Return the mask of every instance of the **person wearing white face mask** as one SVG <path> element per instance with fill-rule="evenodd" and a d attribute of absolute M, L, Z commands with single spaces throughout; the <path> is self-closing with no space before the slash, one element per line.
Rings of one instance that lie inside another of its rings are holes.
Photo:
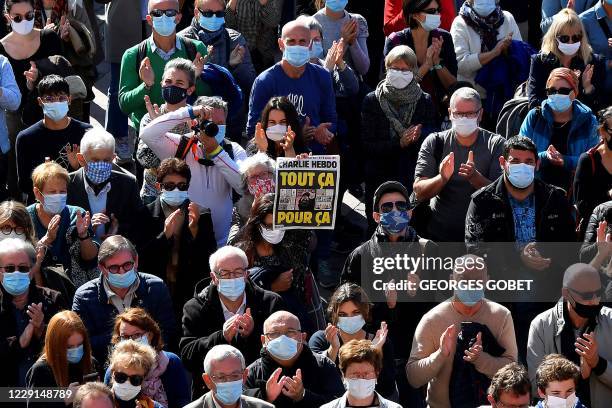
<path fill-rule="evenodd" d="M 567 68 L 555 68 L 550 74 L 546 83 L 546 91 L 548 98 L 542 102 L 541 107 L 534 108 L 527 115 L 524 120 L 519 133 L 530 138 L 536 146 L 541 164 L 539 171 L 539 177 L 544 181 L 569 191 L 580 155 L 598 144 L 599 140 L 598 124 L 595 115 L 586 105 L 576 99 L 579 95 L 579 79 L 575 72 Z"/>
<path fill-rule="evenodd" d="M 296 316 L 286 311 L 279 311 L 271 315 L 265 320 L 261 337 L 262 350 L 261 357 L 251 364 L 248 368 L 248 375 L 245 385 L 248 394 L 272 403 L 276 408 L 305 407 L 318 407 L 332 400 L 341 396 L 344 391 L 339 372 L 334 364 L 324 356 L 312 351 L 306 343 L 306 333 L 302 332 L 300 322 Z"/>
<path fill-rule="evenodd" d="M 247 272 L 248 262 L 246 254 L 240 249 L 232 246 L 224 246 L 209 257 L 210 280 L 203 280 L 195 286 L 195 297 L 187 301 L 183 309 L 183 331 L 180 343 L 180 350 L 183 362 L 193 376 L 193 397 L 201 396 L 203 383 L 201 375 L 202 362 L 210 349 L 219 344 L 230 344 L 241 349 L 247 362 L 252 362 L 258 357 L 261 346 L 260 339 L 263 323 L 267 316 L 285 307 L 282 300 L 278 295 L 257 286 L 250 280 Z"/>
<path fill-rule="evenodd" d="M 325 329 L 314 333 L 309 340 L 309 346 L 315 352 L 325 355 L 338 365 L 342 347 L 353 340 L 359 341 L 366 340 L 377 350 L 382 354 L 384 361 L 377 371 L 376 382 L 376 390 L 385 398 L 398 400 L 395 378 L 395 365 L 393 347 L 386 341 L 388 332 L 386 322 L 382 322 L 379 329 L 375 333 L 365 330 L 371 328 L 372 308 L 366 293 L 357 284 L 345 283 L 338 288 L 331 296 L 328 306 L 328 313 L 330 317 L 330 322 Z"/>
<path fill-rule="evenodd" d="M 610 105 L 612 99 L 606 91 L 607 63 L 604 55 L 595 54 L 591 47 L 582 22 L 576 12 L 571 9 L 562 9 L 552 20 L 552 25 L 543 38 L 540 52 L 531 57 L 531 63 L 530 76 L 528 81 L 527 94 L 529 98 L 529 109 L 538 108 L 547 97 L 546 91 L 549 75 L 554 69 L 562 67 L 581 72 L 577 84 L 578 93 L 573 95 L 595 112 Z"/>
<path fill-rule="evenodd" d="M 551 354 L 546 356 L 537 369 L 535 377 L 535 381 L 538 395 L 541 399 L 535 408 L 586 408 L 577 394 L 581 380 L 581 371 L 578 365 L 559 354 Z M 593 405 L 589 404 L 588 407 L 595 407 L 598 405 Z"/>
<path fill-rule="evenodd" d="M 438 241 L 449 242 L 460 242 L 464 240 L 465 217 L 472 193 L 489 184 L 502 173 L 497 160 L 502 154 L 504 139 L 500 136 L 487 131 L 478 126 L 482 117 L 482 104 L 478 92 L 470 88 L 460 88 L 451 96 L 449 112 L 453 128 L 447 131 L 431 134 L 426 138 L 421 147 L 415 171 L 414 192 L 418 201 L 425 201 L 435 197 L 435 203 L 432 207 L 432 216 L 424 222 L 426 231 L 419 231 L 419 235 Z"/>
<path fill-rule="evenodd" d="M 388 400 L 384 398 L 375 390 L 377 383 L 377 378 L 384 367 L 383 362 L 383 353 L 368 340 L 352 340 L 340 347 L 339 354 L 339 368 L 343 376 L 343 382 L 347 392 L 341 397 L 320 407 L 323 408 L 366 407 L 391 408 L 402 408 L 399 404 Z"/>
<path fill-rule="evenodd" d="M 421 79 L 420 87 L 431 96 L 435 106 L 439 106 L 442 99 L 449 89 L 457 80 L 457 60 L 454 48 L 453 40 L 449 32 L 440 28 L 442 1 L 434 0 L 420 0 L 416 1 L 410 1 L 406 7 L 409 28 L 389 34 L 385 42 L 384 55 L 387 55 L 396 45 L 406 45 L 415 51 L 417 57 L 418 75 Z"/>
<path fill-rule="evenodd" d="M 405 45 L 400 45 L 390 50 L 385 59 L 386 76 L 378 85 L 375 90 L 366 96 L 363 103 L 361 121 L 363 140 L 363 150 L 368 153 L 365 160 L 365 193 L 366 213 L 372 214 L 371 205 L 375 190 L 382 183 L 389 180 L 397 180 L 409 188 L 413 182 L 418 153 L 424 138 L 432 132 L 437 131 L 436 114 L 430 95 L 422 91 L 416 78 L 417 58 L 413 50 Z M 372 231 L 376 226 L 370 218 L 369 226 Z"/>

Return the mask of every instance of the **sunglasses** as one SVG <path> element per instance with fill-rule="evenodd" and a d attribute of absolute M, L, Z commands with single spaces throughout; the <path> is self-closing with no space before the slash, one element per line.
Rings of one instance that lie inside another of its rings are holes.
<path fill-rule="evenodd" d="M 16 15 L 11 17 L 12 21 L 16 23 L 20 23 L 24 20 L 31 21 L 35 18 L 35 13 L 34 11 L 30 11 L 23 16 L 21 15 Z"/>
<path fill-rule="evenodd" d="M 557 94 L 564 95 L 569 95 L 573 90 L 572 88 L 562 87 L 560 88 L 547 88 L 546 91 L 547 95 L 553 95 Z"/>
<path fill-rule="evenodd" d="M 441 10 L 440 8 L 430 8 L 423 10 L 422 13 L 433 15 L 438 14 L 440 14 Z"/>
<path fill-rule="evenodd" d="M 407 211 L 408 209 L 408 203 L 405 201 L 398 201 L 394 202 L 389 202 L 381 203 L 380 205 L 380 209 L 382 213 L 388 213 L 392 211 L 394 207 L 399 211 Z"/>
<path fill-rule="evenodd" d="M 583 300 L 591 300 L 597 298 L 601 298 L 603 294 L 603 288 L 600 289 L 596 291 L 581 292 L 571 288 L 568 288 L 571 292 L 576 294 Z"/>
<path fill-rule="evenodd" d="M 3 269 L 5 273 L 15 273 L 13 272 L 29 273 L 31 269 L 31 267 L 27 265 L 6 265 L 1 267 L 0 268 L 1 269 Z"/>
<path fill-rule="evenodd" d="M 569 42 L 574 43 L 581 42 L 582 38 L 582 34 L 577 34 L 579 35 L 573 35 L 571 36 L 567 35 L 563 35 L 557 36 L 557 39 L 562 43 L 566 43 L 564 44 L 571 43 Z"/>
<path fill-rule="evenodd" d="M 119 265 L 112 265 L 106 266 L 106 269 L 110 272 L 115 274 L 119 272 L 120 269 L 123 269 L 124 273 L 132 269 L 135 263 L 131 261 L 129 261 Z"/>
<path fill-rule="evenodd" d="M 116 383 L 122 384 L 124 383 L 129 379 L 130 383 L 134 386 L 138 386 L 142 385 L 144 379 L 142 375 L 134 375 L 128 376 L 127 374 L 120 372 L 114 372 L 113 377 Z"/>
<path fill-rule="evenodd" d="M 212 11 L 210 10 L 204 11 L 198 8 L 199 11 L 202 16 L 209 18 L 215 16 L 219 18 L 223 18 L 226 16 L 226 12 L 224 10 L 218 11 Z"/>
<path fill-rule="evenodd" d="M 161 184 L 163 188 L 163 189 L 167 191 L 171 191 L 177 188 L 181 191 L 187 191 L 189 187 L 189 184 L 184 182 L 175 183 L 171 182 L 166 182 Z"/>
<path fill-rule="evenodd" d="M 158 18 L 163 16 L 164 15 L 168 17 L 174 17 L 178 14 L 178 10 L 173 9 L 163 10 L 157 9 L 153 9 L 149 14 L 153 17 Z"/>

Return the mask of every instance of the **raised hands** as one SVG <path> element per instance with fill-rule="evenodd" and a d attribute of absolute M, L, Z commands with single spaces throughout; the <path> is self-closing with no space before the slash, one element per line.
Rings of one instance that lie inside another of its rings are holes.
<path fill-rule="evenodd" d="M 26 79 L 26 85 L 28 89 L 28 90 L 32 91 L 34 88 L 39 76 L 39 72 L 36 64 L 34 61 L 30 61 L 30 69 L 24 72 L 24 75 Z"/>
<path fill-rule="evenodd" d="M 340 34 L 342 39 L 349 45 L 353 45 L 357 37 L 358 31 L 358 24 L 356 19 L 351 18 L 344 23 L 341 29 Z"/>
<path fill-rule="evenodd" d="M 155 119 L 160 116 L 161 116 L 162 113 L 160 107 L 156 104 L 152 104 L 151 100 L 148 94 L 144 96 L 145 105 L 151 121 Z"/>
<path fill-rule="evenodd" d="M 144 82 L 146 87 L 152 87 L 155 81 L 155 75 L 153 70 L 151 64 L 149 57 L 145 57 L 142 61 L 140 65 L 139 72 L 139 77 L 143 83 Z"/>
<path fill-rule="evenodd" d="M 440 176 L 444 182 L 448 182 L 452 176 L 454 172 L 455 163 L 454 162 L 454 153 L 450 152 L 441 162 L 439 169 Z"/>
<path fill-rule="evenodd" d="M 481 355 L 483 351 L 482 340 L 482 333 L 480 332 L 476 335 L 476 340 L 473 345 L 468 348 L 468 349 L 464 351 L 464 355 L 463 360 L 472 363 L 476 362 Z"/>
<path fill-rule="evenodd" d="M 234 48 L 230 54 L 229 60 L 229 64 L 232 68 L 242 63 L 246 52 L 246 48 L 241 45 L 239 45 Z"/>
<path fill-rule="evenodd" d="M 305 391 L 302 379 L 301 369 L 298 368 L 295 376 L 291 377 L 285 377 L 285 382 L 282 391 L 283 394 L 295 402 L 300 401 L 304 396 Z"/>
<path fill-rule="evenodd" d="M 384 320 L 383 323 L 382 321 L 379 329 L 378 329 L 374 338 L 372 341 L 372 345 L 380 351 L 382 352 L 382 349 L 386 341 L 388 333 L 388 329 L 387 324 Z"/>
<path fill-rule="evenodd" d="M 456 325 L 450 325 L 442 334 L 440 338 L 440 344 L 439 349 L 442 354 L 447 357 L 454 355 L 454 353 L 456 348 L 458 332 Z"/>
<path fill-rule="evenodd" d="M 195 239 L 198 233 L 199 225 L 200 213 L 200 209 L 198 205 L 194 202 L 190 202 L 188 206 L 188 226 L 193 238 Z"/>
<path fill-rule="evenodd" d="M 422 125 L 419 124 L 409 127 L 400 138 L 400 145 L 402 148 L 406 148 L 415 143 L 420 138 L 421 134 Z"/>
<path fill-rule="evenodd" d="M 559 166 L 563 166 L 564 164 L 564 160 L 562 155 L 553 145 L 549 145 L 549 146 L 546 152 L 548 158 L 550 162 L 554 165 Z"/>
<path fill-rule="evenodd" d="M 90 225 L 91 220 L 89 211 L 86 211 L 84 215 L 79 211 L 77 211 L 76 223 L 76 227 L 79 238 L 82 238 L 87 235 L 87 231 Z"/>
<path fill-rule="evenodd" d="M 539 271 L 546 269 L 550 266 L 551 262 L 551 258 L 544 258 L 538 251 L 536 246 L 536 242 L 529 242 L 523 249 L 521 253 L 521 259 L 524 265 L 531 269 Z"/>
<path fill-rule="evenodd" d="M 66 15 L 62 15 L 59 25 L 59 33 L 61 38 L 65 41 L 69 41 L 70 39 L 70 28 L 71 26 L 69 21 Z"/>
<path fill-rule="evenodd" d="M 66 151 L 67 159 L 72 169 L 76 170 L 80 168 L 80 165 L 77 158 L 77 154 L 80 153 L 80 146 L 76 144 L 67 144 L 66 147 Z"/>
<path fill-rule="evenodd" d="M 263 152 L 263 153 L 267 152 L 268 146 L 268 140 L 266 136 L 265 130 L 264 130 L 262 125 L 259 121 L 256 125 L 255 135 L 254 139 L 255 145 L 256 145 L 259 152 Z"/>

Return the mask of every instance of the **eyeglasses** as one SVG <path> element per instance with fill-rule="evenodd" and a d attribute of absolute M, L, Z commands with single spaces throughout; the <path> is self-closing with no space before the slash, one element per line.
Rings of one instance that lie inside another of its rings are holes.
<path fill-rule="evenodd" d="M 590 300 L 598 298 L 601 298 L 603 293 L 603 289 L 601 287 L 599 290 L 593 291 L 581 292 L 574 289 L 568 287 L 569 291 L 574 293 L 578 295 L 582 300 Z"/>
<path fill-rule="evenodd" d="M 209 10 L 204 11 L 198 8 L 199 11 L 202 16 L 210 18 L 211 17 L 215 16 L 219 18 L 223 18 L 226 16 L 226 12 L 223 10 L 219 11 L 215 11 Z"/>
<path fill-rule="evenodd" d="M 430 8 L 423 10 L 422 13 L 433 15 L 438 14 L 440 14 L 441 10 L 440 8 Z"/>
<path fill-rule="evenodd" d="M 564 95 L 568 95 L 574 90 L 571 88 L 563 87 L 556 89 L 558 88 L 554 88 L 550 87 L 552 88 L 547 88 L 546 91 L 547 95 L 553 95 L 557 94 Z"/>
<path fill-rule="evenodd" d="M 119 338 L 121 341 L 132 340 L 137 340 L 141 338 L 141 337 L 147 333 L 144 332 L 140 332 L 142 333 L 135 333 L 131 335 L 120 335 Z"/>
<path fill-rule="evenodd" d="M 273 173 L 267 172 L 263 173 L 253 174 L 246 177 L 249 182 L 254 182 L 258 180 L 259 179 L 270 179 Z"/>
<path fill-rule="evenodd" d="M 566 44 L 571 42 L 572 43 L 576 43 L 581 42 L 582 38 L 582 34 L 579 34 L 575 35 L 570 35 L 572 36 L 566 35 L 561 35 L 557 36 L 557 38 L 561 43 L 565 43 Z"/>
<path fill-rule="evenodd" d="M 371 370 L 373 371 L 362 372 L 346 373 L 346 378 L 349 379 L 372 379 L 377 377 L 375 371 Z"/>
<path fill-rule="evenodd" d="M 394 207 L 399 211 L 407 211 L 408 209 L 408 203 L 405 201 L 397 201 L 395 202 L 389 202 L 381 203 L 379 206 L 382 213 L 388 213 L 392 211 Z"/>
<path fill-rule="evenodd" d="M 242 379 L 243 377 L 243 372 L 236 372 L 226 375 L 211 375 L 210 378 L 216 383 L 224 383 L 238 381 Z"/>
<path fill-rule="evenodd" d="M 10 235 L 13 231 L 18 235 L 24 235 L 25 233 L 25 228 L 21 227 L 16 227 L 14 228 L 7 225 L 0 227 L 0 232 L 1 232 L 5 235 Z"/>
<path fill-rule="evenodd" d="M 116 371 L 118 372 L 114 372 L 113 377 L 115 382 L 121 384 L 125 383 L 128 379 L 133 386 L 138 386 L 142 385 L 143 381 L 143 376 L 141 375 L 130 375 L 130 376 L 124 373 L 120 372 Z"/>
<path fill-rule="evenodd" d="M 125 272 L 126 272 L 132 269 L 135 263 L 133 261 L 129 261 L 119 265 L 112 265 L 106 266 L 106 269 L 110 272 L 115 274 L 119 272 L 121 268 Z"/>
<path fill-rule="evenodd" d="M 156 18 L 163 17 L 161 16 L 165 15 L 168 17 L 174 17 L 178 14 L 178 10 L 174 9 L 161 10 L 159 9 L 154 9 L 148 14 Z"/>
<path fill-rule="evenodd" d="M 16 271 L 23 273 L 29 273 L 31 269 L 32 268 L 28 265 L 17 265 L 8 264 L 10 265 L 0 266 L 0 269 L 3 269 L 5 273 L 12 273 Z"/>
<path fill-rule="evenodd" d="M 232 271 L 226 270 L 220 270 L 216 272 L 217 276 L 221 278 L 222 279 L 231 279 L 236 278 L 243 277 L 246 271 L 246 269 L 242 268 L 237 268 Z"/>
<path fill-rule="evenodd" d="M 299 330 L 293 329 L 289 329 L 285 332 L 273 332 L 265 333 L 263 334 L 271 340 L 277 339 L 283 335 L 285 335 L 293 339 L 298 339 L 301 335 L 301 331 Z"/>
<path fill-rule="evenodd" d="M 45 103 L 63 102 L 67 102 L 69 99 L 69 97 L 65 95 L 61 95 L 57 96 L 50 96 L 40 97 L 44 104 Z"/>
<path fill-rule="evenodd" d="M 12 21 L 13 21 L 16 23 L 20 23 L 24 20 L 31 21 L 35 18 L 35 13 L 34 11 L 30 11 L 23 16 L 18 14 L 14 16 L 11 16 Z"/>
<path fill-rule="evenodd" d="M 476 117 L 477 117 L 481 110 L 482 109 L 480 109 L 476 111 L 466 112 L 452 112 L 452 117 L 458 119 L 472 119 Z"/>
<path fill-rule="evenodd" d="M 177 188 L 181 191 L 187 191 L 189 187 L 189 184 L 185 182 L 174 183 L 172 182 L 163 182 L 165 183 L 161 183 L 162 188 L 167 191 L 171 191 Z"/>

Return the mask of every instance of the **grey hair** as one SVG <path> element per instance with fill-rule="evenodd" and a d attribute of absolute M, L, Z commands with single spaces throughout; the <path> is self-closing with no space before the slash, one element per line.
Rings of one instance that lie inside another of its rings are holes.
<path fill-rule="evenodd" d="M 86 400 L 108 399 L 113 407 L 113 394 L 111 390 L 103 383 L 99 382 L 91 382 L 83 384 L 79 387 L 75 395 L 73 404 L 73 408 L 81 408 Z"/>
<path fill-rule="evenodd" d="M 478 110 L 482 108 L 482 103 L 480 94 L 474 89 L 469 87 L 463 87 L 456 90 L 452 95 L 450 99 L 450 103 L 449 105 L 451 109 L 454 109 L 456 100 L 459 99 L 473 102 Z"/>
<path fill-rule="evenodd" d="M 265 166 L 272 175 L 273 179 L 276 177 L 276 165 L 275 161 L 268 157 L 266 153 L 262 152 L 258 152 L 244 160 L 240 164 L 242 191 L 248 194 L 248 173 L 255 168 L 259 166 Z"/>
<path fill-rule="evenodd" d="M 195 85 L 196 77 L 196 71 L 193 62 L 183 58 L 176 58 L 171 60 L 165 65 L 164 70 L 164 75 L 171 69 L 176 69 L 182 71 L 186 74 L 188 78 L 189 86 Z"/>
<path fill-rule="evenodd" d="M 220 258 L 230 255 L 239 256 L 243 262 L 245 268 L 249 267 L 248 266 L 248 259 L 246 253 L 241 249 L 231 245 L 227 245 L 216 250 L 209 258 L 209 265 L 211 272 L 217 272 L 217 264 Z"/>
<path fill-rule="evenodd" d="M 29 242 L 21 239 L 15 238 L 6 238 L 0 242 L 0 260 L 4 256 L 20 252 L 25 252 L 30 260 L 31 264 L 34 264 L 36 261 L 36 252 L 34 246 Z"/>
<path fill-rule="evenodd" d="M 385 68 L 388 69 L 395 62 L 399 60 L 404 61 L 408 66 L 412 67 L 413 72 L 417 67 L 417 58 L 415 53 L 409 46 L 405 45 L 398 45 L 389 52 L 385 58 Z"/>
<path fill-rule="evenodd" d="M 203 365 L 205 373 L 211 375 L 211 366 L 213 362 L 221 361 L 230 358 L 234 358 L 240 361 L 242 370 L 246 369 L 246 365 L 244 357 L 240 351 L 236 348 L 230 345 L 226 344 L 221 344 L 213 347 L 209 350 L 205 357 Z"/>
<path fill-rule="evenodd" d="M 101 264 L 107 259 L 122 251 L 129 251 L 135 260 L 137 256 L 137 252 L 133 244 L 126 238 L 120 235 L 114 235 L 104 240 L 100 246 L 98 254 L 98 264 Z"/>
<path fill-rule="evenodd" d="M 93 150 L 102 149 L 109 150 L 113 152 L 115 151 L 115 138 L 108 132 L 104 128 L 98 127 L 94 127 L 85 132 L 81 140 L 80 145 L 80 153 L 84 155 L 89 152 Z"/>
<path fill-rule="evenodd" d="M 196 100 L 195 105 L 205 107 L 209 107 L 215 109 L 222 109 L 225 113 L 226 117 L 228 112 L 228 104 L 221 98 L 217 96 L 201 96 Z"/>

